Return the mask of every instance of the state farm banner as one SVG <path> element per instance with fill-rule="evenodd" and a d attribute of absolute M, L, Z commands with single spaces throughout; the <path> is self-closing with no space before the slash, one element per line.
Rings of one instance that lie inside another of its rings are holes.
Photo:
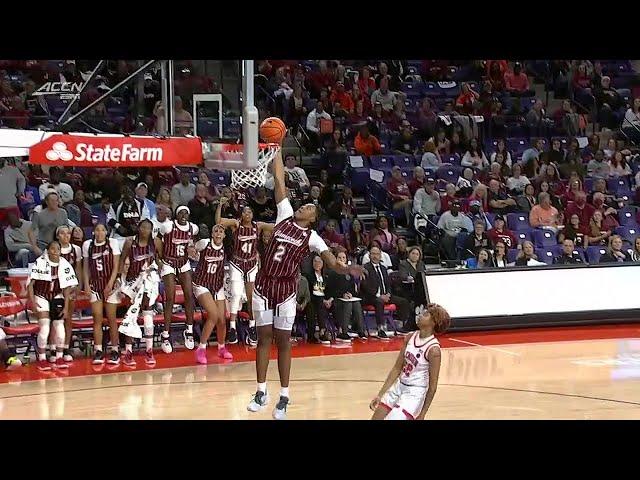
<path fill-rule="evenodd" d="M 53 166 L 102 167 L 166 167 L 184 165 L 196 165 L 201 164 L 203 160 L 201 143 L 199 138 L 170 137 L 166 138 L 147 136 L 115 136 L 71 134 L 53 135 L 29 148 L 29 163 Z"/>

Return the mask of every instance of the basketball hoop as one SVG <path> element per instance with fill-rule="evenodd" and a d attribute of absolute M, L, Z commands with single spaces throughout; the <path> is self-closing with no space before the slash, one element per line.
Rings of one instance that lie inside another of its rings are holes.
<path fill-rule="evenodd" d="M 259 144 L 257 155 L 257 167 L 249 169 L 246 168 L 247 162 L 244 157 L 243 144 L 203 143 L 204 150 L 203 154 L 206 168 L 228 169 L 231 170 L 231 188 L 240 190 L 260 186 L 264 186 L 268 167 L 280 149 L 280 145 L 276 144 Z"/>

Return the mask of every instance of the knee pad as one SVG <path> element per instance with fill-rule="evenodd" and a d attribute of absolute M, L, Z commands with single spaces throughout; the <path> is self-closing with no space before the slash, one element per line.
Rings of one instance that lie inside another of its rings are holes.
<path fill-rule="evenodd" d="M 142 311 L 144 327 L 144 333 L 145 337 L 152 337 L 154 333 L 154 325 L 153 320 L 154 316 L 152 311 Z"/>
<path fill-rule="evenodd" d="M 37 337 L 37 344 L 38 348 L 42 350 L 46 349 L 48 341 L 50 330 L 50 318 L 44 318 L 39 320 L 39 324 L 40 328 Z"/>
<path fill-rule="evenodd" d="M 50 301 L 50 318 L 55 321 L 55 320 L 59 320 L 63 319 L 64 315 L 64 303 L 65 305 L 64 299 L 57 298 Z"/>
<path fill-rule="evenodd" d="M 53 320 L 53 329 L 55 337 L 55 343 L 57 347 L 64 346 L 65 335 L 64 320 Z"/>

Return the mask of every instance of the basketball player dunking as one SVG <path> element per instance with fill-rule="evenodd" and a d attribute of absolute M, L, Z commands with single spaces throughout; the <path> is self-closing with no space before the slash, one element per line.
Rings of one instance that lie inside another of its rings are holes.
<path fill-rule="evenodd" d="M 277 207 L 277 218 L 271 239 L 266 248 L 256 280 L 252 301 L 253 313 L 257 328 L 258 342 L 256 358 L 257 390 L 247 409 L 253 412 L 261 410 L 268 402 L 266 379 L 272 338 L 275 337 L 278 353 L 278 367 L 281 386 L 280 396 L 273 412 L 273 419 L 285 419 L 289 400 L 289 381 L 291 362 L 290 336 L 296 313 L 296 293 L 301 261 L 312 251 L 319 253 L 326 265 L 341 274 L 350 274 L 357 278 L 363 274 L 362 266 L 349 266 L 339 263 L 319 235 L 309 227 L 316 221 L 317 213 L 315 205 L 311 204 L 304 205 L 294 212 L 287 195 L 284 167 L 281 154 L 278 152 L 272 166 L 275 186 L 274 190 Z"/>
<path fill-rule="evenodd" d="M 429 304 L 416 308 L 416 324 L 420 330 L 407 337 L 396 361 L 378 395 L 372 400 L 370 407 L 374 412 L 372 420 L 423 420 L 431 404 L 437 389 L 441 359 L 440 344 L 434 334 L 444 333 L 448 328 L 450 323 L 450 316 L 444 308 L 435 304 Z"/>
<path fill-rule="evenodd" d="M 237 343 L 236 322 L 242 301 L 243 293 L 246 292 L 247 302 L 251 305 L 254 284 L 258 270 L 258 261 L 257 242 L 262 232 L 273 229 L 273 224 L 253 221 L 253 210 L 246 205 L 242 210 L 240 220 L 230 219 L 225 219 L 221 217 L 222 206 L 228 202 L 227 197 L 221 197 L 216 213 L 216 223 L 233 230 L 233 253 L 229 261 L 231 289 L 230 314 L 230 328 L 227 334 L 227 340 L 229 344 Z M 255 319 L 251 319 L 249 323 L 249 344 L 255 345 L 257 341 L 257 336 L 255 328 Z"/>

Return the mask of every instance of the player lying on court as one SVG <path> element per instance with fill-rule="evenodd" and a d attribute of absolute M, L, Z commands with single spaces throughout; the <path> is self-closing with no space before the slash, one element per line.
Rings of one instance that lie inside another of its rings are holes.
<path fill-rule="evenodd" d="M 296 313 L 296 293 L 301 261 L 312 251 L 317 252 L 323 259 L 325 265 L 343 275 L 350 274 L 356 278 L 363 274 L 363 268 L 357 265 L 349 266 L 339 263 L 317 232 L 310 228 L 317 219 L 317 211 L 314 204 L 306 204 L 294 212 L 287 195 L 284 167 L 281 155 L 278 151 L 272 165 L 275 186 L 274 191 L 277 208 L 277 218 L 271 239 L 266 248 L 256 279 L 252 301 L 252 309 L 257 328 L 258 342 L 256 356 L 257 390 L 247 408 L 251 412 L 258 412 L 268 403 L 266 380 L 271 346 L 274 336 L 278 352 L 278 367 L 281 386 L 280 396 L 272 415 L 276 419 L 285 419 L 289 400 L 289 382 L 291 363 L 291 351 L 290 336 Z"/>
<path fill-rule="evenodd" d="M 434 334 L 444 333 L 450 325 L 450 316 L 444 308 L 436 304 L 429 304 L 416 308 L 416 323 L 419 330 L 408 336 L 402 349 L 399 354 L 397 359 L 378 395 L 371 401 L 370 408 L 375 411 L 371 420 L 423 420 L 429 408 L 436 393 L 441 362 L 441 356 L 440 345 Z"/>

